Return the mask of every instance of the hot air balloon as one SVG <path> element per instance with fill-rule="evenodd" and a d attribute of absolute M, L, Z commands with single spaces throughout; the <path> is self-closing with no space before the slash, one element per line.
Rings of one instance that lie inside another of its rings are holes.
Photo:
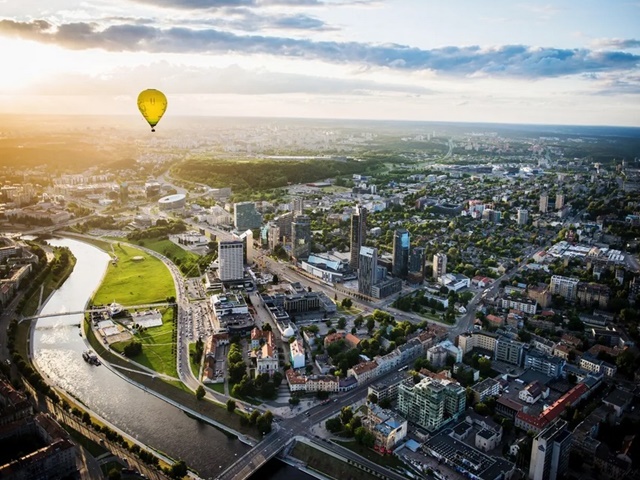
<path fill-rule="evenodd" d="M 151 131 L 155 132 L 155 127 L 162 117 L 166 110 L 167 106 L 167 100 L 165 95 L 161 91 L 153 89 L 147 89 L 140 93 L 137 100 L 138 108 L 151 127 Z"/>

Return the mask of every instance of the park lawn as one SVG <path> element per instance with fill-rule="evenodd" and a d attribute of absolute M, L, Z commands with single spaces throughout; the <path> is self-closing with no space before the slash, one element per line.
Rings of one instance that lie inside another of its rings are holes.
<path fill-rule="evenodd" d="M 163 302 L 169 297 L 175 297 L 175 286 L 170 272 L 163 262 L 136 248 L 121 244 L 113 244 L 114 252 L 118 257 L 117 263 L 110 263 L 104 278 L 92 301 L 94 305 L 116 302 L 126 306 Z M 142 261 L 135 261 L 131 259 L 137 256 L 145 257 Z"/>
<path fill-rule="evenodd" d="M 163 325 L 150 328 L 134 336 L 134 339 L 142 342 L 142 353 L 132 359 L 132 360 L 157 372 L 176 377 L 178 377 L 176 367 L 175 344 L 173 340 L 173 336 L 174 324 L 172 320 L 173 312 L 171 308 L 166 308 L 163 313 Z M 111 345 L 114 350 L 122 353 L 127 342 L 118 342 Z"/>
<path fill-rule="evenodd" d="M 339 302 L 336 304 L 338 313 L 346 314 L 351 315 L 357 315 L 363 312 L 363 310 L 358 308 L 354 306 L 347 308 L 343 307 Z"/>
<path fill-rule="evenodd" d="M 221 394 L 224 394 L 224 383 L 208 383 L 210 384 L 206 384 L 206 387 Z"/>
<path fill-rule="evenodd" d="M 166 238 L 164 239 L 146 239 L 142 240 L 142 246 L 155 251 L 173 260 L 175 264 L 177 259 L 181 259 L 182 263 L 189 261 L 197 261 L 200 257 L 193 253 L 187 251 Z"/>
<path fill-rule="evenodd" d="M 196 379 L 199 379 L 200 365 L 200 364 L 194 361 L 194 357 L 196 349 L 196 344 L 197 343 L 193 342 L 189 344 L 189 362 L 191 370 L 191 371 Z"/>

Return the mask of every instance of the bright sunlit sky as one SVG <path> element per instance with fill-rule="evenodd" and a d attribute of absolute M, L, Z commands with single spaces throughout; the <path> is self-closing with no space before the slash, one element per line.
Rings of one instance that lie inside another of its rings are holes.
<path fill-rule="evenodd" d="M 640 125 L 640 0 L 562 0 L 542 2 L 529 0 L 0 0 L 0 113 L 51 114 L 137 114 L 136 96 L 144 88 L 159 88 L 169 97 L 168 115 L 267 116 L 566 124 Z"/>

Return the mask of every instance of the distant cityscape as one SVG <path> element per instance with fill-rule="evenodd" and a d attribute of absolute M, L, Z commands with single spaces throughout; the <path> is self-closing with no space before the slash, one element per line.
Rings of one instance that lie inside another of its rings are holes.
<path fill-rule="evenodd" d="M 637 129 L 367 122 L 238 120 L 225 126 L 218 118 L 149 140 L 134 139 L 117 122 L 102 131 L 77 132 L 69 126 L 20 136 L 9 125 L 1 128 L 9 160 L 0 169 L 0 227 L 0 305 L 2 309 L 0 426 L 0 478 L 32 478 L 39 471 L 48 478 L 69 478 L 85 469 L 77 436 L 67 434 L 55 420 L 72 429 L 83 417 L 61 412 L 66 387 L 46 377 L 21 326 L 33 326 L 58 277 L 71 274 L 74 253 L 48 244 L 53 236 L 92 242 L 109 254 L 111 269 L 105 276 L 136 272 L 121 287 L 121 295 L 96 305 L 88 298 L 85 329 L 78 337 L 89 345 L 95 368 L 109 369 L 141 388 L 140 373 L 178 385 L 199 403 L 194 407 L 167 387 L 157 390 L 160 397 L 201 414 L 249 444 L 247 452 L 215 472 L 191 472 L 199 478 L 247 478 L 276 455 L 294 467 L 335 479 L 337 465 L 321 468 L 312 450 L 350 467 L 354 478 L 416 478 L 501 480 L 628 479 L 640 477 L 640 350 L 640 264 L 637 256 L 640 238 L 640 136 Z M 158 289 L 155 276 L 133 286 L 152 260 L 165 265 L 171 293 L 152 301 L 127 302 L 124 292 Z M 134 467 L 119 454 L 122 474 L 181 478 L 183 465 Z M 47 160 L 46 144 L 67 135 L 71 162 Z M 203 401 L 234 417 L 230 420 L 198 410 Z M 60 399 L 35 406 L 28 400 L 53 393 Z M 84 434 L 106 448 L 100 430 Z M 171 345 L 153 356 L 153 344 Z M 8 447 L 22 442 L 27 450 Z"/>

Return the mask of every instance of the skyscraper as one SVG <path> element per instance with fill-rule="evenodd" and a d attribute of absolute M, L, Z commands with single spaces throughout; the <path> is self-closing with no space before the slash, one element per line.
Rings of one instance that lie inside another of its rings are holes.
<path fill-rule="evenodd" d="M 360 247 L 364 245 L 366 238 L 366 234 L 367 230 L 366 223 L 367 212 L 366 208 L 357 205 L 355 210 L 351 217 L 351 227 L 350 250 L 350 265 L 352 269 L 357 270 L 359 266 Z"/>
<path fill-rule="evenodd" d="M 410 235 L 406 229 L 402 228 L 394 231 L 393 246 L 393 253 L 392 274 L 397 277 L 404 278 L 407 276 L 409 265 Z"/>
<path fill-rule="evenodd" d="M 297 215 L 302 215 L 304 212 L 304 198 L 300 196 L 295 196 L 297 197 L 293 197 L 292 204 L 292 210 L 294 217 Z"/>
<path fill-rule="evenodd" d="M 548 211 L 548 200 L 549 198 L 547 193 L 543 193 L 540 197 L 539 204 L 539 209 L 540 213 L 547 213 Z"/>
<path fill-rule="evenodd" d="M 520 225 L 527 225 L 528 221 L 528 211 L 525 209 L 518 209 L 517 212 L 517 224 Z"/>
<path fill-rule="evenodd" d="M 242 202 L 234 204 L 234 225 L 237 230 L 243 232 L 249 229 L 253 229 L 260 228 L 262 221 L 262 215 L 256 211 L 254 202 Z"/>
<path fill-rule="evenodd" d="M 360 267 L 358 271 L 358 291 L 364 295 L 371 296 L 373 286 L 376 282 L 377 264 L 377 249 L 364 246 L 360 247 L 359 262 Z"/>
<path fill-rule="evenodd" d="M 534 438 L 531 453 L 531 458 L 528 476 L 530 480 L 555 480 L 562 477 L 568 468 L 569 455 L 571 444 L 571 434 L 567 428 L 567 422 L 559 418 L 557 421 L 548 426 L 543 430 Z"/>
<path fill-rule="evenodd" d="M 565 204 L 565 195 L 562 193 L 558 193 L 557 195 L 556 193 L 555 208 L 557 210 L 559 210 L 563 208 Z"/>
<path fill-rule="evenodd" d="M 409 272 L 414 272 L 423 273 L 424 269 L 425 259 L 425 247 L 414 247 L 411 251 L 409 263 Z"/>
<path fill-rule="evenodd" d="M 240 240 L 235 240 L 231 241 L 219 241 L 218 249 L 219 277 L 221 281 L 227 281 L 242 280 L 244 272 L 243 268 L 244 246 L 244 242 Z"/>
<path fill-rule="evenodd" d="M 443 253 L 436 253 L 433 258 L 433 276 L 436 280 L 442 275 L 446 274 L 447 255 Z"/>
<path fill-rule="evenodd" d="M 297 215 L 292 223 L 292 249 L 291 254 L 296 259 L 305 258 L 309 257 L 311 250 L 311 223 L 310 218 L 306 215 Z"/>

